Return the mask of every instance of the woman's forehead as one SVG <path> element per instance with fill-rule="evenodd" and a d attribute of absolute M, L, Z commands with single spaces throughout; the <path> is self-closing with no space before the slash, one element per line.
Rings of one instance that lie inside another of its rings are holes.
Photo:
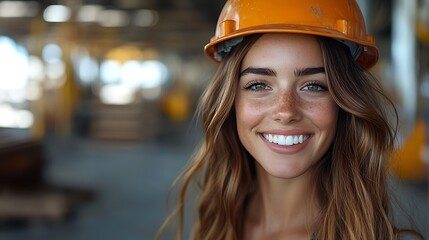
<path fill-rule="evenodd" d="M 261 66 L 268 66 L 270 65 L 282 68 L 286 66 L 295 67 L 301 67 L 309 65 L 314 66 L 323 66 L 323 60 L 321 48 L 317 38 L 311 35 L 284 33 L 271 33 L 263 35 L 255 42 L 246 55 L 243 60 L 242 69 L 250 66 L 254 67 Z"/>

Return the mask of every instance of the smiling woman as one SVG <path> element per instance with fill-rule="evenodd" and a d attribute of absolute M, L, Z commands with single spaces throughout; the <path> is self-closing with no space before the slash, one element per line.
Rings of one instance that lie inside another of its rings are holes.
<path fill-rule="evenodd" d="M 399 239 L 401 234 L 410 233 L 422 239 L 419 233 L 398 228 L 391 218 L 389 197 L 387 193 L 387 162 L 394 145 L 395 127 L 390 125 L 388 117 L 391 112 L 395 113 L 394 107 L 384 93 L 378 81 L 366 71 L 378 61 L 378 51 L 371 36 L 366 34 L 362 16 L 355 0 L 328 1 L 324 0 L 302 1 L 283 0 L 255 1 L 229 0 L 220 16 L 216 35 L 205 48 L 207 54 L 220 64 L 216 73 L 203 95 L 199 108 L 203 123 L 204 140 L 193 161 L 181 176 L 183 181 L 178 206 L 179 219 L 177 239 L 183 239 L 184 206 L 189 185 L 194 179 L 201 188 L 198 206 L 198 218 L 194 226 L 191 238 L 199 240 L 220 239 L 315 239 L 324 240 L 341 239 L 390 240 Z"/>

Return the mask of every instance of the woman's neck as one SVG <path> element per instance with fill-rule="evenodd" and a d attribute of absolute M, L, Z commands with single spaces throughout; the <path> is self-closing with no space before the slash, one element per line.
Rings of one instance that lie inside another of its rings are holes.
<path fill-rule="evenodd" d="M 250 226 L 257 227 L 259 231 L 265 232 L 265 236 L 281 234 L 282 235 L 297 235 L 310 235 L 314 232 L 319 211 L 314 193 L 314 184 L 311 183 L 311 172 L 307 172 L 300 176 L 293 179 L 283 179 L 274 177 L 268 174 L 259 166 L 257 168 L 258 187 L 256 191 L 249 201 L 246 219 Z"/>

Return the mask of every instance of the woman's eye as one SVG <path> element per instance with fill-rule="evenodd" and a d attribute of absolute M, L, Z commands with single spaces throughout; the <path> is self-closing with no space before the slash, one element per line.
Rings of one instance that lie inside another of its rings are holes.
<path fill-rule="evenodd" d="M 269 88 L 266 84 L 257 82 L 258 83 L 252 83 L 245 86 L 245 89 L 248 90 L 255 91 L 259 91 L 268 90 Z"/>
<path fill-rule="evenodd" d="M 313 92 L 318 92 L 325 91 L 326 89 L 325 87 L 319 84 L 315 83 L 310 83 L 306 85 L 303 88 L 303 90 L 307 90 Z"/>

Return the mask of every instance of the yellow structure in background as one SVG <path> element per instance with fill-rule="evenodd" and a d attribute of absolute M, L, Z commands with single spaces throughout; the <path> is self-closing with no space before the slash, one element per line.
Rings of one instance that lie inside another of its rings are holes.
<path fill-rule="evenodd" d="M 425 133 L 426 127 L 423 118 L 416 121 L 414 129 L 400 148 L 394 152 L 393 157 L 391 164 L 392 169 L 394 175 L 403 180 L 410 181 L 422 181 L 425 177 L 427 173 L 428 167 L 425 163 L 423 157 L 423 153 L 425 146 Z"/>
<path fill-rule="evenodd" d="M 416 28 L 417 35 L 420 41 L 425 44 L 429 44 L 429 25 L 427 25 L 424 23 L 418 20 Z"/>
<path fill-rule="evenodd" d="M 170 120 L 171 120 L 176 123 L 181 123 L 185 121 L 189 118 L 189 116 L 191 113 L 191 106 L 189 98 L 187 92 L 184 90 L 179 89 L 174 91 L 173 91 L 166 95 L 163 101 L 163 109 L 166 113 Z"/>
<path fill-rule="evenodd" d="M 418 15 L 416 19 L 416 33 L 419 40 L 424 44 L 429 44 L 429 15 L 427 14 L 429 11 L 429 1 L 423 1 L 421 5 L 419 8 Z"/>

